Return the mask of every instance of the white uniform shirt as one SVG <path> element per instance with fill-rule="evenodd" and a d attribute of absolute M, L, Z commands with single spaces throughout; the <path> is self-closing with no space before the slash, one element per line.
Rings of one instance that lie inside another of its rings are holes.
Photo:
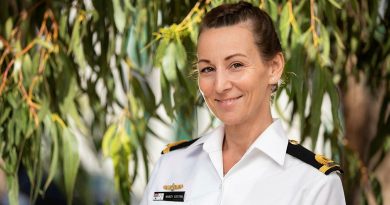
<path fill-rule="evenodd" d="M 288 141 L 280 122 L 278 119 L 266 129 L 249 148 L 240 161 L 235 164 L 224 177 L 223 174 L 222 147 L 224 132 L 223 125 L 202 137 L 188 147 L 170 152 L 161 156 L 154 169 L 140 205 L 170 205 L 174 204 L 189 205 L 292 205 L 345 205 L 345 200 L 341 181 L 336 172 L 326 175 L 310 165 L 286 153 Z M 175 184 L 177 189 L 173 192 L 184 192 L 184 202 L 159 201 L 158 192 L 172 192 L 171 190 L 164 190 L 164 186 Z"/>

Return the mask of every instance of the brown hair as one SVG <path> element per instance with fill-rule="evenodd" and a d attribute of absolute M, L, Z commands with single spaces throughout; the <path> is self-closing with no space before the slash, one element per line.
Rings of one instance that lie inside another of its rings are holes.
<path fill-rule="evenodd" d="M 268 14 L 264 11 L 259 8 L 254 6 L 247 2 L 240 1 L 240 2 L 232 4 L 223 4 L 219 6 L 214 8 L 207 13 L 203 19 L 200 28 L 199 36 L 203 31 L 212 28 L 216 28 L 235 25 L 243 22 L 250 21 L 251 25 L 252 32 L 257 46 L 262 58 L 268 61 L 272 59 L 277 53 L 282 52 L 281 45 L 273 24 L 272 20 Z"/>

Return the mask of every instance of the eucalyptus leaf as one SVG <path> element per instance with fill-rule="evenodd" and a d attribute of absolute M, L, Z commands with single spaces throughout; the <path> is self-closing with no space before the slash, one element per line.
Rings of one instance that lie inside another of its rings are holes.
<path fill-rule="evenodd" d="M 268 10 L 269 14 L 274 22 L 277 20 L 278 13 L 277 4 L 273 1 L 275 0 L 271 0 L 267 1 L 268 4 L 266 5 L 270 5 L 269 6 Z"/>
<path fill-rule="evenodd" d="M 52 140 L 52 152 L 50 166 L 48 173 L 48 174 L 43 190 L 46 191 L 54 178 L 57 172 L 59 161 L 59 142 L 58 137 L 57 130 L 56 126 L 52 123 L 48 115 L 45 119 L 44 121 L 45 125 L 45 129 L 47 130 L 47 134 L 49 135 Z"/>
<path fill-rule="evenodd" d="M 80 41 L 80 27 L 81 21 L 80 19 L 76 19 L 73 26 L 71 37 L 69 43 L 68 50 L 67 54 L 70 54 L 76 47 L 77 49 L 77 45 Z"/>
<path fill-rule="evenodd" d="M 13 27 L 13 20 L 10 16 L 6 21 L 5 24 L 5 38 L 8 39 L 10 38 Z"/>
<path fill-rule="evenodd" d="M 14 175 L 8 175 L 7 178 L 7 183 L 9 191 L 8 190 L 8 195 L 9 203 L 12 204 L 19 204 L 19 190 L 18 177 Z"/>
<path fill-rule="evenodd" d="M 78 143 L 76 138 L 73 133 L 72 134 L 68 127 L 63 127 L 62 130 L 62 146 L 63 166 L 64 180 L 65 190 L 67 198 L 67 204 L 70 205 L 72 204 L 73 194 L 75 184 L 80 161 L 79 157 L 78 148 Z"/>
<path fill-rule="evenodd" d="M 104 155 L 107 156 L 113 156 L 111 155 L 112 151 L 112 147 L 111 149 L 112 144 L 115 139 L 115 138 L 117 131 L 117 125 L 113 124 L 106 130 L 106 131 L 103 137 L 102 146 L 102 150 Z"/>
<path fill-rule="evenodd" d="M 160 76 L 161 85 L 162 93 L 162 99 L 161 99 L 163 106 L 164 104 L 165 111 L 170 118 L 173 119 L 174 117 L 174 115 L 173 110 L 174 112 L 171 96 L 171 90 L 168 79 L 167 78 L 163 72 L 162 72 Z"/>
<path fill-rule="evenodd" d="M 326 85 L 324 81 L 322 72 L 321 68 L 318 68 L 314 70 L 313 83 L 313 89 L 311 93 L 311 99 L 310 114 L 309 123 L 310 121 L 311 130 L 310 134 L 312 139 L 314 139 L 312 142 L 312 147 L 314 147 L 318 137 L 319 130 L 321 123 L 321 108 Z"/>
<path fill-rule="evenodd" d="M 185 68 L 187 61 L 187 54 L 185 49 L 180 39 L 179 39 L 175 41 L 175 47 L 176 47 L 175 51 L 176 55 L 175 54 L 177 68 L 180 68 L 178 69 L 183 70 Z"/>
<path fill-rule="evenodd" d="M 116 27 L 121 34 L 124 30 L 126 22 L 126 18 L 124 10 L 121 5 L 121 4 L 120 0 L 112 0 L 113 4 L 114 14 L 114 20 Z"/>
<path fill-rule="evenodd" d="M 280 24 L 279 29 L 280 27 L 281 42 L 283 47 L 285 47 L 289 44 L 287 44 L 288 38 L 291 28 L 290 22 L 289 19 L 289 15 L 288 4 L 285 4 L 282 10 L 280 20 Z"/>
<path fill-rule="evenodd" d="M 342 9 L 340 3 L 338 1 L 334 0 L 328 0 L 333 6 L 339 9 Z"/>
<path fill-rule="evenodd" d="M 7 121 L 8 116 L 9 117 L 11 110 L 11 108 L 10 107 L 6 107 L 2 113 L 0 117 L 0 124 L 3 124 L 6 119 Z"/>
<path fill-rule="evenodd" d="M 176 62 L 175 64 L 176 58 L 176 47 L 174 42 L 170 42 L 167 47 L 166 52 L 165 50 L 165 55 L 162 59 L 162 70 L 166 76 L 169 82 L 171 82 L 175 81 L 177 77 L 176 70 Z"/>
<path fill-rule="evenodd" d="M 321 58 L 323 61 L 321 65 L 321 66 L 326 67 L 324 66 L 329 66 L 331 65 L 330 58 L 330 39 L 328 29 L 326 29 L 324 25 L 321 24 L 320 26 L 321 30 L 321 39 L 320 43 L 322 46 Z"/>
<path fill-rule="evenodd" d="M 169 39 L 164 38 L 164 39 L 161 40 L 158 46 L 156 51 L 155 62 L 161 63 L 160 62 L 163 58 L 166 52 L 166 50 L 169 44 Z"/>

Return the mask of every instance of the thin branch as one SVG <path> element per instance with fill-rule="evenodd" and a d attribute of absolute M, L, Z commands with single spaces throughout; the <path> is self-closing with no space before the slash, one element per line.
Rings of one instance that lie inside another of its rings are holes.
<path fill-rule="evenodd" d="M 23 76 L 21 71 L 19 71 L 19 80 L 18 85 L 19 89 L 21 92 L 23 97 L 26 101 L 26 102 L 29 107 L 29 111 L 32 116 L 34 120 L 35 126 L 38 127 L 39 123 L 39 119 L 36 110 L 39 109 L 40 106 L 32 101 L 32 96 L 29 96 L 24 87 L 22 81 L 23 83 Z"/>
<path fill-rule="evenodd" d="M 38 37 L 43 35 L 46 36 L 45 40 L 50 41 L 52 41 L 52 35 L 55 41 L 58 37 L 58 25 L 51 10 L 47 10 L 44 15 L 44 19 L 41 25 L 38 35 L 37 34 Z M 8 73 L 10 69 L 17 59 L 28 52 L 30 50 L 37 44 L 36 37 L 36 39 L 31 42 L 21 51 L 15 54 L 14 58 L 11 60 L 2 76 L 2 81 L 0 87 L 0 96 L 5 88 L 8 76 Z M 47 61 L 49 53 L 48 53 L 43 50 L 42 51 L 44 52 L 42 52 L 40 60 L 39 73 L 43 73 L 44 69 L 45 62 Z M 46 26 L 46 22 L 49 17 L 52 22 L 52 28 L 53 36 L 48 30 Z M 6 49 L 0 59 L 0 66 L 3 61 L 5 57 L 9 52 L 8 49 Z M 5 39 L 0 36 L 0 39 L 6 47 L 10 48 L 9 44 L 8 43 Z M 14 35 L 18 29 L 18 27 L 17 26 L 14 30 Z"/>
<path fill-rule="evenodd" d="M 288 0 L 289 17 L 289 21 L 291 24 L 295 32 L 298 32 L 297 24 L 293 11 L 292 0 Z"/>
<path fill-rule="evenodd" d="M 9 47 L 7 47 L 3 53 L 0 59 L 0 64 L 1 66 L 3 62 L 6 57 L 9 53 L 10 51 Z M 0 37 L 1 39 L 1 35 Z"/>
<path fill-rule="evenodd" d="M 15 60 L 16 59 L 12 59 L 10 63 L 8 65 L 4 73 L 3 74 L 2 78 L 2 82 L 0 86 L 0 97 L 2 94 L 2 92 L 6 85 L 8 73 L 13 64 L 14 64 Z"/>
<path fill-rule="evenodd" d="M 0 35 L 0 42 L 1 40 L 3 44 L 6 48 L 10 48 L 10 46 L 7 40 L 5 39 L 3 39 L 5 38 Z"/>
<path fill-rule="evenodd" d="M 314 4 L 314 0 L 310 0 L 310 27 L 313 37 L 314 46 L 317 47 L 318 45 L 318 36 L 315 30 L 315 22 L 316 16 L 315 18 Z"/>

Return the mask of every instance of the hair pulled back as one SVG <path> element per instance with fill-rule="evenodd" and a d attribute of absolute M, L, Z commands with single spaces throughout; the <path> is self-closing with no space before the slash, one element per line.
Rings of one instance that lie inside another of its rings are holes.
<path fill-rule="evenodd" d="M 277 53 L 282 52 L 282 48 L 273 23 L 269 15 L 264 11 L 259 8 L 254 6 L 247 2 L 240 1 L 240 2 L 232 4 L 223 4 L 219 6 L 214 8 L 207 13 L 206 14 L 201 23 L 199 35 L 204 31 L 211 28 L 216 28 L 235 25 L 240 23 L 249 21 L 251 24 L 252 33 L 254 37 L 254 39 L 262 58 L 267 61 L 271 60 Z"/>

